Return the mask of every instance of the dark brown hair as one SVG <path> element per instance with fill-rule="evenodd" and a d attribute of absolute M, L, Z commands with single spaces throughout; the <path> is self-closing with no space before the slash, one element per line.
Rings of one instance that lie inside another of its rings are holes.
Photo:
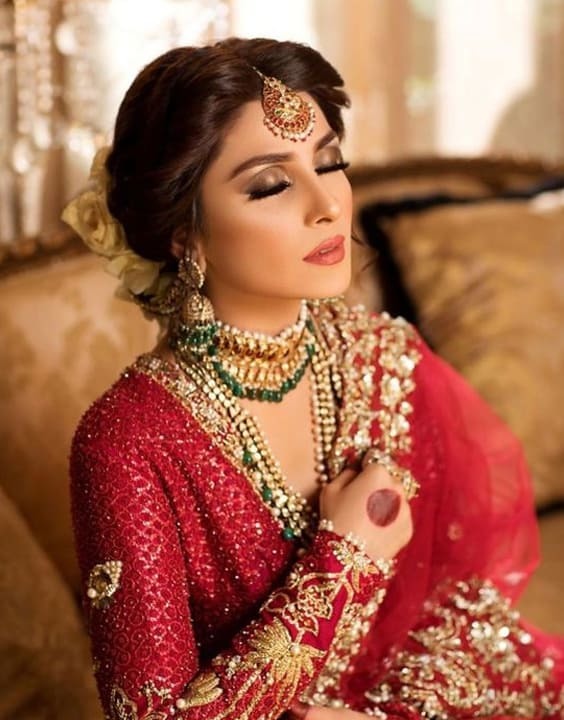
<path fill-rule="evenodd" d="M 277 77 L 292 89 L 308 92 L 319 105 L 332 129 L 342 138 L 344 132 L 341 109 L 349 104 L 340 75 L 318 52 L 304 45 L 267 39 L 248 39 L 230 38 L 214 45 L 202 47 L 180 47 L 163 54 L 143 69 L 127 91 L 117 114 L 112 151 L 107 159 L 107 167 L 112 179 L 108 200 L 109 211 L 123 224 L 130 246 L 139 254 L 147 259 L 175 263 L 171 250 L 172 236 L 177 229 L 191 230 L 199 227 L 198 194 L 201 177 L 220 149 L 221 139 L 243 104 L 261 98 L 262 82 L 253 65 L 265 75 Z"/>

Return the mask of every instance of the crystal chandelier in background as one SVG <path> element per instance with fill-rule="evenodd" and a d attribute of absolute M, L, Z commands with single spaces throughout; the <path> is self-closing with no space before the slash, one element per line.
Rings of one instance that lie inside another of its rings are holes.
<path fill-rule="evenodd" d="M 204 44 L 227 36 L 230 28 L 229 0 L 149 0 L 141 4 L 134 0 L 0 0 L 0 246 L 12 246 L 27 238 L 45 238 L 56 232 L 61 207 L 85 182 L 92 157 L 99 146 L 108 142 L 119 103 L 127 87 L 141 68 L 159 54 L 174 46 Z"/>

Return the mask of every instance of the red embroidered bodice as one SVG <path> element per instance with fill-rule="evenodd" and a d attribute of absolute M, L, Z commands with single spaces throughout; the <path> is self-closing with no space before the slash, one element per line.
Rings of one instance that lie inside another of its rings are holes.
<path fill-rule="evenodd" d="M 114 720 L 219 719 L 275 720 L 298 698 L 335 706 L 344 705 L 376 716 L 457 718 L 483 716 L 563 717 L 564 643 L 525 628 L 510 604 L 522 588 L 537 559 L 538 544 L 529 483 L 520 449 L 513 437 L 454 371 L 435 357 L 405 322 L 341 307 L 322 307 L 314 311 L 340 374 L 339 425 L 332 462 L 334 468 L 373 445 L 383 448 L 421 484 L 420 495 L 412 501 L 415 535 L 392 569 L 385 563 L 374 563 L 350 541 L 324 529 L 303 545 L 283 539 L 278 519 L 252 482 L 230 421 L 176 368 L 152 356 L 141 357 L 86 413 L 75 435 L 71 455 L 73 519 L 96 676 L 106 716 Z"/>

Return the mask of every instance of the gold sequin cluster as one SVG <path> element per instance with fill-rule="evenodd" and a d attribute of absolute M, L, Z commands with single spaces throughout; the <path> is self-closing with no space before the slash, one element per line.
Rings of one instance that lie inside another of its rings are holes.
<path fill-rule="evenodd" d="M 312 308 L 322 336 L 334 355 L 334 363 L 340 372 L 338 391 L 340 411 L 338 419 L 338 431 L 328 460 L 330 477 L 337 476 L 348 459 L 362 457 L 366 451 L 379 452 L 383 464 L 400 479 L 409 498 L 415 497 L 419 486 L 411 472 L 401 466 L 401 458 L 412 450 L 409 416 L 414 410 L 408 398 L 415 388 L 413 374 L 421 355 L 415 346 L 416 336 L 412 327 L 402 318 L 392 319 L 386 312 L 376 316 L 368 314 L 362 306 L 350 309 L 338 298 L 331 303 L 313 304 Z M 374 368 L 377 363 L 381 372 L 379 382 Z M 374 425 L 379 427 L 378 437 L 374 438 Z"/>
<path fill-rule="evenodd" d="M 404 650 L 398 654 L 382 682 L 366 696 L 376 704 L 398 700 L 416 708 L 424 717 L 445 720 L 457 714 L 488 716 L 542 717 L 555 715 L 564 709 L 564 691 L 556 689 L 551 677 L 552 659 L 540 657 L 533 645 L 533 638 L 520 624 L 519 615 L 491 582 L 475 578 L 467 582 L 462 581 L 438 589 L 439 598 L 428 605 L 426 617 L 435 619 L 409 634 L 420 648 L 419 652 Z"/>

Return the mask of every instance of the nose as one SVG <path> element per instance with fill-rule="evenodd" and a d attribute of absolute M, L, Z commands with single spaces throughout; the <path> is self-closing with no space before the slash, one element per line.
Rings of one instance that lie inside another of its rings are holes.
<path fill-rule="evenodd" d="M 308 191 L 308 199 L 306 209 L 306 223 L 311 226 L 323 223 L 330 223 L 338 219 L 341 213 L 341 205 L 334 192 L 331 192 L 322 176 L 315 176 L 309 184 Z"/>

